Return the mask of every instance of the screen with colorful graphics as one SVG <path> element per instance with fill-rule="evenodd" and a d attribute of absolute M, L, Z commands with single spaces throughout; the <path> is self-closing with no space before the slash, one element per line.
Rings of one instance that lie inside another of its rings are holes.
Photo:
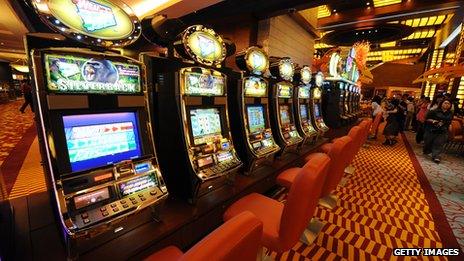
<path fill-rule="evenodd" d="M 307 120 L 308 118 L 308 114 L 307 105 L 305 104 L 300 104 L 300 115 L 302 120 Z"/>
<path fill-rule="evenodd" d="M 137 158 L 141 156 L 141 149 L 138 130 L 137 118 L 135 112 L 124 112 L 122 113 L 112 113 L 90 114 L 75 115 L 63 116 L 64 129 L 70 165 L 73 172 L 85 170 L 113 164 L 125 160 Z"/>
<path fill-rule="evenodd" d="M 191 130 L 194 141 L 194 145 L 198 145 L 214 141 L 222 138 L 221 116 L 219 109 L 215 108 L 210 108 L 206 109 L 191 109 L 190 114 Z"/>
<path fill-rule="evenodd" d="M 252 72 L 261 74 L 265 72 L 269 65 L 269 61 L 266 54 L 261 50 L 257 48 L 253 48 L 250 52 L 247 57 L 247 58 L 246 62 L 251 69 Z"/>
<path fill-rule="evenodd" d="M 293 87 L 291 84 L 285 83 L 277 83 L 278 89 L 278 97 L 281 98 L 291 98 L 292 96 L 292 91 Z"/>
<path fill-rule="evenodd" d="M 298 89 L 298 97 L 302 99 L 306 99 L 310 97 L 310 91 L 309 86 L 300 86 Z"/>
<path fill-rule="evenodd" d="M 260 78 L 256 77 L 250 77 L 246 79 L 245 80 L 245 96 L 258 97 L 265 97 L 267 93 L 267 85 L 266 81 Z"/>
<path fill-rule="evenodd" d="M 288 105 L 281 105 L 279 109 L 280 111 L 280 117 L 281 125 L 283 126 L 287 125 L 291 123 L 290 114 L 290 109 Z"/>
<path fill-rule="evenodd" d="M 220 96 L 224 95 L 224 91 L 225 81 L 224 77 L 220 75 L 213 75 L 208 73 L 186 72 L 185 75 L 185 88 L 184 92 L 189 95 L 208 96 Z"/>
<path fill-rule="evenodd" d="M 55 18 L 53 24 L 55 26 L 59 29 L 62 23 L 76 32 L 93 37 L 108 40 L 116 40 L 126 38 L 130 36 L 134 29 L 134 24 L 129 15 L 124 10 L 112 3 L 112 1 L 102 0 L 50 0 L 41 2 L 47 2 L 48 8 L 51 13 Z"/>
<path fill-rule="evenodd" d="M 249 106 L 247 107 L 248 125 L 250 133 L 260 132 L 264 130 L 265 128 L 264 110 L 263 106 L 259 105 L 255 106 Z"/>
<path fill-rule="evenodd" d="M 47 89 L 52 92 L 67 93 L 87 93 L 108 94 L 141 93 L 141 67 L 137 64 L 124 63 L 105 59 L 92 58 L 68 54 L 45 54 L 45 61 L 47 84 Z"/>

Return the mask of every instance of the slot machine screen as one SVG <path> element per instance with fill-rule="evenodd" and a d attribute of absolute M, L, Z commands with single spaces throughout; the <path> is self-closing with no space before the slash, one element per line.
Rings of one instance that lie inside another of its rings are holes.
<path fill-rule="evenodd" d="M 310 97 L 310 91 L 308 86 L 301 86 L 300 88 L 299 86 L 298 93 L 298 97 L 302 99 L 306 99 Z"/>
<path fill-rule="evenodd" d="M 245 96 L 258 97 L 265 97 L 266 95 L 267 87 L 267 83 L 262 79 L 255 77 L 250 77 L 246 79 L 245 80 Z"/>
<path fill-rule="evenodd" d="M 248 125 L 250 133 L 253 133 L 262 131 L 265 129 L 264 110 L 263 106 L 249 106 L 247 107 Z"/>
<path fill-rule="evenodd" d="M 221 116 L 219 109 L 215 108 L 201 109 L 195 108 L 197 109 L 190 109 L 190 115 L 191 131 L 193 138 L 194 145 L 202 144 L 216 140 L 222 138 Z"/>
<path fill-rule="evenodd" d="M 279 109 L 280 111 L 280 116 L 281 124 L 283 125 L 287 125 L 291 123 L 290 118 L 290 109 L 288 105 L 281 105 Z"/>
<path fill-rule="evenodd" d="M 71 170 L 74 172 L 110 165 L 125 160 L 137 158 L 142 155 L 140 142 L 137 117 L 135 112 L 109 113 L 73 115 L 62 116 L 67 148 Z"/>
<path fill-rule="evenodd" d="M 291 84 L 283 83 L 279 83 L 277 84 L 278 88 L 278 97 L 281 98 L 291 98 L 292 96 L 292 86 Z"/>
<path fill-rule="evenodd" d="M 185 78 L 185 94 L 193 95 L 208 96 L 219 96 L 224 95 L 225 78 L 221 75 L 215 75 L 208 73 L 186 72 L 184 76 Z"/>
<path fill-rule="evenodd" d="M 302 119 L 307 119 L 308 117 L 308 113 L 306 104 L 300 104 L 300 115 Z"/>
<path fill-rule="evenodd" d="M 320 118 L 320 114 L 319 107 L 317 104 L 314 104 L 314 113 L 315 117 Z"/>

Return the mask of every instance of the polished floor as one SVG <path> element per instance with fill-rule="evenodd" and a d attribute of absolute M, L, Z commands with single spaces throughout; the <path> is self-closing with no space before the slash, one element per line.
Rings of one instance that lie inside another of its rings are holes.
<path fill-rule="evenodd" d="M 355 175 L 350 178 L 345 186 L 337 189 L 336 194 L 340 199 L 336 208 L 331 210 L 319 206 L 315 215 L 327 224 L 312 246 L 307 246 L 300 243 L 296 244 L 291 251 L 278 255 L 271 253 L 276 260 L 362 260 L 389 259 L 393 257 L 393 248 L 432 247 L 456 247 L 460 241 L 462 249 L 463 221 L 463 185 L 464 162 L 457 156 L 447 155 L 442 164 L 436 165 L 420 154 L 420 146 L 408 143 L 405 135 L 394 147 L 380 145 L 382 140 L 374 141 L 366 148 L 361 148 L 353 163 L 356 169 Z M 0 125 L 1 130 L 0 139 L 0 176 L 1 194 L 3 198 L 11 199 L 46 190 L 45 179 L 40 164 L 40 156 L 33 118 L 33 114 L 29 111 L 22 115 L 18 110 L 21 100 L 0 106 L 0 117 L 5 124 Z M 283 200 L 285 193 L 278 197 Z M 436 260 L 446 260 L 436 256 Z"/>

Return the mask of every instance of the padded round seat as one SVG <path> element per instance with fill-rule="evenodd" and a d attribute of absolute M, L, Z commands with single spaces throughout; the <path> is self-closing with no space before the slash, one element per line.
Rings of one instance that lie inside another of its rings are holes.
<path fill-rule="evenodd" d="M 244 261 L 256 261 L 258 252 L 261 247 L 260 241 L 262 233 L 263 225 L 261 221 L 254 215 L 247 211 L 242 211 L 208 235 L 189 250 L 185 254 L 176 247 L 172 246 L 167 247 L 151 255 L 145 260 L 150 261 L 156 261 L 160 260 L 167 261 L 197 261 L 210 260 L 233 261 L 239 260 Z"/>
<path fill-rule="evenodd" d="M 317 205 L 321 192 L 322 186 L 330 164 L 330 158 L 326 155 L 322 153 L 317 153 L 312 160 L 306 163 L 298 172 L 295 176 L 285 204 L 259 194 L 253 193 L 242 198 L 230 206 L 224 214 L 224 220 L 228 220 L 244 211 L 249 211 L 256 215 L 263 223 L 263 233 L 261 241 L 264 247 L 279 253 L 285 252 L 292 248 L 298 241 L 303 232 L 306 228 L 310 219 L 313 215 Z"/>

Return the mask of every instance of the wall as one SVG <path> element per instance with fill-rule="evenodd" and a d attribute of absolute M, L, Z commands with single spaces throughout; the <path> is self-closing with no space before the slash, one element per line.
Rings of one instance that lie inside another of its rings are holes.
<path fill-rule="evenodd" d="M 304 65 L 311 65 L 314 52 L 314 39 L 310 34 L 295 22 L 292 18 L 287 15 L 283 15 L 260 21 L 258 27 L 258 44 L 262 45 L 264 49 L 268 52 L 269 56 L 284 57 L 291 57 L 293 61 L 301 66 Z"/>
<path fill-rule="evenodd" d="M 365 86 L 368 87 L 373 87 L 378 89 L 384 87 L 386 88 L 392 86 L 399 86 L 409 88 L 421 88 L 421 84 L 412 84 L 413 81 L 424 72 L 425 63 L 410 64 L 405 64 L 389 62 L 375 68 L 371 71 L 374 77 L 373 83 Z"/>
<path fill-rule="evenodd" d="M 8 82 L 12 81 L 12 72 L 11 67 L 10 67 L 8 62 L 0 62 L 0 81 L 8 81 Z"/>

